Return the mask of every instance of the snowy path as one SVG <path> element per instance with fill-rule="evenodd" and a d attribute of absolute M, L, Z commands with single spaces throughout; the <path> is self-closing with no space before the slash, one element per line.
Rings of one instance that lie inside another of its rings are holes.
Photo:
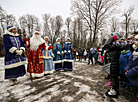
<path fill-rule="evenodd" d="M 107 90 L 108 89 L 105 85 L 106 81 L 108 81 L 103 78 L 107 75 L 102 71 L 102 66 L 96 65 L 98 66 L 91 65 L 87 65 L 87 63 L 85 62 L 74 62 L 74 68 L 73 72 L 55 72 L 54 74 L 45 76 L 41 78 L 33 80 L 35 82 L 31 82 L 29 78 L 25 75 L 24 77 L 18 78 L 20 84 L 13 86 L 9 86 L 8 80 L 4 80 L 4 72 L 3 65 L 4 63 L 3 58 L 0 58 L 0 89 L 1 87 L 0 94 L 0 102 L 123 102 L 130 102 L 131 98 L 134 97 L 132 93 L 126 91 L 125 94 L 128 94 L 123 96 L 124 92 L 125 91 L 120 91 L 122 92 L 122 96 L 121 94 L 118 99 L 112 99 L 105 96 L 104 94 Z"/>

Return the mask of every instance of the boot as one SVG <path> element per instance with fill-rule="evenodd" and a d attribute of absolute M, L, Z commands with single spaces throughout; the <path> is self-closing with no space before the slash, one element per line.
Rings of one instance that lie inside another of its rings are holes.
<path fill-rule="evenodd" d="M 12 85 L 13 87 L 14 83 L 13 79 L 9 79 L 9 83 L 11 87 Z"/>
<path fill-rule="evenodd" d="M 14 78 L 14 83 L 17 84 L 19 83 L 16 78 L 15 80 Z"/>
<path fill-rule="evenodd" d="M 106 93 L 106 96 L 113 98 L 118 98 L 118 92 L 111 88 L 109 92 Z"/>

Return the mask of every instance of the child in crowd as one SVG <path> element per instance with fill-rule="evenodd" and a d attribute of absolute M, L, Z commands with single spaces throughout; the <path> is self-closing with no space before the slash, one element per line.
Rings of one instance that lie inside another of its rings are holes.
<path fill-rule="evenodd" d="M 91 48 L 88 54 L 89 60 L 88 59 L 88 64 L 87 65 L 91 64 L 90 63 L 91 60 L 92 64 L 90 65 L 93 65 L 93 57 L 92 53 L 93 49 Z"/>
<path fill-rule="evenodd" d="M 127 46 L 122 52 L 121 50 L 120 60 L 119 58 L 120 70 L 120 76 L 122 83 L 122 87 L 129 88 L 131 87 L 128 87 L 132 85 L 130 83 L 124 72 L 124 70 L 128 63 L 130 59 L 132 54 L 130 50 L 129 44 L 127 44 Z"/>
<path fill-rule="evenodd" d="M 119 87 L 119 81 L 118 77 L 119 73 L 119 59 L 121 50 L 122 50 L 126 47 L 127 43 L 120 41 L 116 41 L 122 37 L 122 33 L 118 32 L 115 32 L 111 35 L 113 35 L 111 38 L 110 37 L 106 43 L 105 42 L 104 49 L 108 51 L 107 54 L 108 52 L 111 57 L 111 61 L 110 72 L 110 76 L 113 86 L 106 94 L 106 95 L 110 97 L 117 98 L 119 94 L 119 89 L 118 91 Z"/>
<path fill-rule="evenodd" d="M 136 93 L 137 98 L 136 101 L 137 102 L 138 102 L 138 35 L 135 36 L 135 41 L 133 46 L 134 50 L 134 53 L 133 51 L 132 56 L 129 62 L 125 68 L 125 69 L 124 72 L 125 70 L 125 74 L 129 79 L 131 84 L 134 85 Z"/>

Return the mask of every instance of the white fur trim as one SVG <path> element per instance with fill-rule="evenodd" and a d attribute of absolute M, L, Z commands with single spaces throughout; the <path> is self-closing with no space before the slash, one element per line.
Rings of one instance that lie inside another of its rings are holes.
<path fill-rule="evenodd" d="M 39 74 L 33 73 L 31 73 L 33 78 L 38 77 L 43 77 L 44 76 L 44 72 Z M 27 72 L 26 75 L 30 77 L 30 73 Z"/>
<path fill-rule="evenodd" d="M 27 47 L 29 44 L 27 40 L 26 43 Z"/>
<path fill-rule="evenodd" d="M 48 47 L 50 46 L 46 47 L 46 51 L 48 51 Z"/>
<path fill-rule="evenodd" d="M 55 70 L 54 69 L 51 71 L 44 71 L 44 74 L 52 74 Z"/>
<path fill-rule="evenodd" d="M 5 35 L 18 36 L 20 35 L 16 33 L 17 34 L 12 33 L 7 30 L 6 33 L 7 34 L 3 34 L 2 37 Z"/>
<path fill-rule="evenodd" d="M 9 31 L 13 29 L 17 27 L 12 27 L 7 30 Z"/>
<path fill-rule="evenodd" d="M 134 55 L 138 55 L 138 52 L 135 51 L 131 54 Z"/>
<path fill-rule="evenodd" d="M 70 44 L 72 42 L 65 42 L 65 44 L 69 44 L 68 43 Z"/>
<path fill-rule="evenodd" d="M 45 36 L 44 39 L 46 38 L 50 39 L 49 38 L 48 36 Z"/>
<path fill-rule="evenodd" d="M 63 50 L 62 53 L 63 54 L 64 54 Z"/>
<path fill-rule="evenodd" d="M 138 35 L 137 36 L 136 34 L 135 39 L 138 39 Z"/>
<path fill-rule="evenodd" d="M 25 53 L 25 48 L 24 47 L 20 47 L 20 50 L 23 50 Z"/>
<path fill-rule="evenodd" d="M 57 42 L 60 38 L 57 38 L 56 41 Z"/>
<path fill-rule="evenodd" d="M 5 65 L 4 68 L 7 69 L 15 68 L 16 67 L 27 64 L 29 62 L 25 61 L 22 61 L 20 62 L 8 65 Z"/>
<path fill-rule="evenodd" d="M 50 55 L 49 57 L 43 56 L 44 59 L 52 59 L 52 57 Z"/>
<path fill-rule="evenodd" d="M 63 60 L 59 60 L 57 61 L 53 61 L 54 64 L 58 63 L 62 63 Z"/>
<path fill-rule="evenodd" d="M 16 50 L 18 49 L 15 47 L 11 47 L 13 48 L 10 48 L 9 52 L 14 53 L 15 49 Z"/>
<path fill-rule="evenodd" d="M 40 34 L 40 32 L 38 31 L 36 31 L 34 32 Z"/>
<path fill-rule="evenodd" d="M 58 44 L 60 44 L 60 42 L 55 42 Z"/>
<path fill-rule="evenodd" d="M 63 59 L 63 62 L 73 62 L 73 60 L 65 59 Z"/>

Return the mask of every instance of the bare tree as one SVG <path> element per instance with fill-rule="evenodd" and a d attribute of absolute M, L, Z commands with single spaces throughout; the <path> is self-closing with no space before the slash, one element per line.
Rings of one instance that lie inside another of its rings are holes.
<path fill-rule="evenodd" d="M 70 17 L 69 16 L 66 20 L 65 24 L 67 27 L 67 32 L 69 37 L 71 37 L 71 34 L 70 29 L 71 23 L 72 21 Z"/>
<path fill-rule="evenodd" d="M 131 20 L 129 26 L 130 32 L 136 32 L 138 29 L 138 20 L 134 19 L 135 20 Z"/>
<path fill-rule="evenodd" d="M 71 9 L 74 15 L 75 14 L 79 15 L 79 17 L 80 17 L 86 21 L 90 31 L 90 36 L 89 41 L 95 45 L 96 45 L 96 37 L 99 29 L 103 27 L 105 23 L 105 20 L 113 14 L 115 10 L 119 3 L 121 3 L 122 0 L 73 0 L 72 3 L 72 7 Z"/>
<path fill-rule="evenodd" d="M 110 24 L 111 26 L 111 32 L 115 32 L 119 31 L 119 26 L 120 24 L 119 19 L 115 18 L 117 17 L 112 17 L 111 20 Z"/>
<path fill-rule="evenodd" d="M 19 18 L 19 22 L 21 29 L 26 29 L 27 33 L 28 32 L 30 38 L 33 34 L 34 30 L 41 30 L 37 28 L 41 28 L 37 26 L 39 26 L 39 21 L 37 17 L 35 15 L 31 14 L 27 14 L 25 15 L 24 15 Z"/>
<path fill-rule="evenodd" d="M 122 16 L 126 17 L 125 18 L 124 24 L 125 26 L 125 37 L 127 38 L 129 30 L 129 25 L 131 18 L 131 14 L 132 14 L 134 10 L 134 6 L 130 6 L 128 10 L 126 12 L 125 10 Z"/>

